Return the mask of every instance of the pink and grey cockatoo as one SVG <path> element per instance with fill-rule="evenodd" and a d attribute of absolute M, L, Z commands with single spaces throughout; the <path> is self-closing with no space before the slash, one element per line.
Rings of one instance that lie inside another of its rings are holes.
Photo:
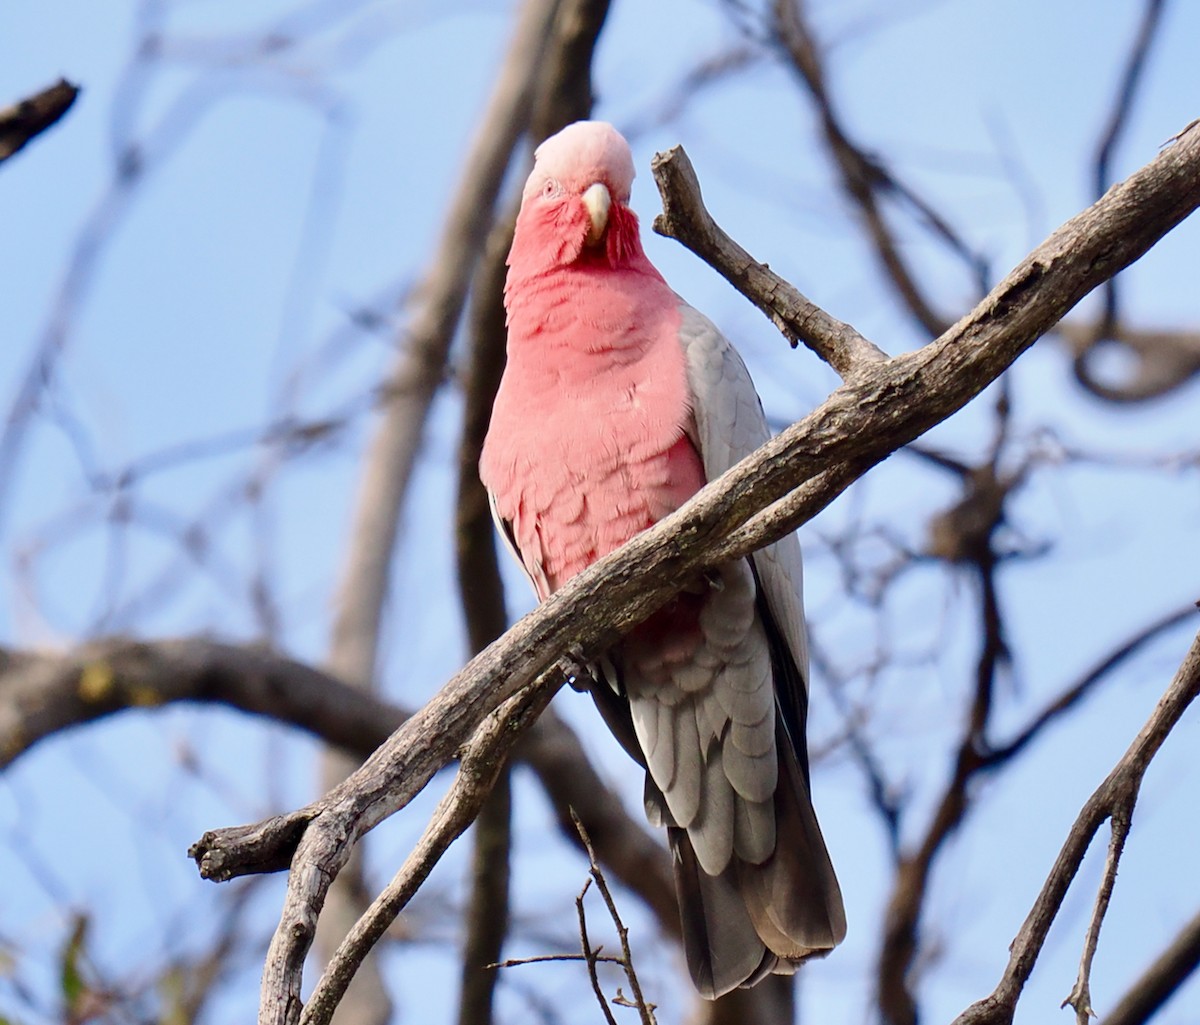
<path fill-rule="evenodd" d="M 542 600 L 582 570 L 668 514 L 768 439 L 762 407 L 741 358 L 712 323 L 676 296 L 643 252 L 636 217 L 628 206 L 634 169 L 627 141 L 606 122 L 577 122 L 541 144 L 523 194 L 506 278 L 507 361 L 479 466 L 499 526 Z M 621 744 L 646 769 L 645 802 L 649 821 L 668 828 L 689 969 L 699 991 L 710 999 L 830 951 L 846 933 L 841 894 L 811 803 L 805 732 L 808 672 L 799 544 L 792 535 L 752 556 L 720 566 L 627 635 L 596 667 L 591 689 L 596 704 Z"/>

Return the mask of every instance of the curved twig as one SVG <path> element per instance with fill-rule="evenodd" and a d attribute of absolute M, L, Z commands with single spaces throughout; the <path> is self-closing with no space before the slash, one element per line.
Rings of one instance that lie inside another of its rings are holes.
<path fill-rule="evenodd" d="M 1200 692 L 1200 637 L 1198 633 L 1169 687 L 1129 748 L 1081 810 L 1031 910 L 1012 945 L 1009 963 L 999 984 L 991 995 L 973 1004 L 955 1019 L 954 1025 L 1006 1025 L 1011 1022 L 1019 996 L 1033 968 L 1049 930 L 1095 834 L 1106 819 L 1131 815 L 1145 770 L 1169 733 Z"/>

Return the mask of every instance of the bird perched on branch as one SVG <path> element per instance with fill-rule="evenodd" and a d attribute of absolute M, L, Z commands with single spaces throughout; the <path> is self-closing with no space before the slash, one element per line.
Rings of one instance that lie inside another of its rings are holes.
<path fill-rule="evenodd" d="M 676 296 L 642 251 L 636 215 L 628 207 L 634 171 L 629 145 L 610 124 L 579 121 L 541 144 L 523 193 L 506 279 L 507 361 L 479 466 L 498 524 L 542 600 L 595 561 L 667 515 L 768 439 L 763 410 L 742 359 L 711 322 Z M 805 733 L 808 670 L 798 541 L 790 536 L 750 556 L 719 566 L 633 630 L 599 663 L 591 689 L 596 705 L 621 744 L 646 769 L 645 805 L 651 823 L 668 828 L 689 970 L 700 994 L 712 998 L 827 953 L 845 936 L 845 921 L 840 890 L 812 807 Z"/>

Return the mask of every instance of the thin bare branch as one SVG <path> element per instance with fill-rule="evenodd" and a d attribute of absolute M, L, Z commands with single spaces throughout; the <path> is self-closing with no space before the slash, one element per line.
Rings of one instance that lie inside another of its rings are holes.
<path fill-rule="evenodd" d="M 1075 1012 L 1077 1025 L 1088 1025 L 1089 1021 L 1096 1016 L 1091 1004 L 1090 980 L 1093 961 L 1098 944 L 1100 931 L 1111 899 L 1120 858 L 1130 829 L 1133 797 L 1128 806 L 1123 804 L 1113 808 L 1110 820 L 1111 835 L 1103 874 L 1086 935 L 1077 978 L 1071 992 L 1060 1007 L 1071 1006 Z"/>
<path fill-rule="evenodd" d="M 582 956 L 586 964 L 591 987 L 608 1025 L 617 1025 L 600 984 L 596 967 L 601 958 L 599 947 L 593 948 L 589 939 L 584 899 L 594 879 L 589 875 L 575 901 L 581 942 Z"/>
<path fill-rule="evenodd" d="M 1101 682 L 1149 643 L 1168 631 L 1196 616 L 1195 604 L 1188 604 L 1161 617 L 1137 632 L 1093 667 L 1073 684 L 1065 689 L 1010 740 L 1002 744 L 990 746 L 986 754 L 987 765 L 1014 758 L 1049 726 L 1073 708 Z"/>
<path fill-rule="evenodd" d="M 1097 148 L 1094 171 L 1094 195 L 1099 199 L 1111 182 L 1111 166 L 1114 153 L 1127 125 L 1152 45 L 1162 21 L 1166 0 L 1146 0 L 1138 31 L 1132 42 L 1111 112 Z M 1103 313 L 1095 338 L 1108 338 L 1119 320 L 1117 279 L 1107 281 L 1102 291 Z"/>
<path fill-rule="evenodd" d="M 772 36 L 781 54 L 811 96 L 819 117 L 825 144 L 841 178 L 842 188 L 860 212 L 869 237 L 882 265 L 885 277 L 919 326 L 933 338 L 947 329 L 946 319 L 936 309 L 904 255 L 894 230 L 886 218 L 880 199 L 881 193 L 892 188 L 892 180 L 879 163 L 852 141 L 828 87 L 821 49 L 805 17 L 804 0 L 774 0 L 772 11 Z"/>
<path fill-rule="evenodd" d="M 954 1025 L 1006 1025 L 1011 1022 L 1023 988 L 1040 953 L 1042 945 L 1095 834 L 1104 821 L 1117 814 L 1131 814 L 1145 770 L 1167 736 L 1200 692 L 1200 637 L 1198 633 L 1168 689 L 1124 755 L 1082 808 L 1031 910 L 1011 946 L 1011 958 L 1000 982 L 991 995 L 971 1005 L 955 1019 Z"/>
<path fill-rule="evenodd" d="M 682 147 L 675 147 L 664 154 L 657 154 L 651 168 L 663 202 L 663 213 L 657 216 L 653 225 L 655 231 L 680 242 L 714 268 L 750 300 L 773 322 L 793 346 L 801 341 L 847 380 L 866 366 L 886 359 L 886 354 L 851 327 L 824 312 L 764 264 L 758 262 L 720 228 L 704 206 L 698 179 L 691 163 Z"/>
<path fill-rule="evenodd" d="M 645 1000 L 636 971 L 628 938 L 628 929 L 621 918 L 614 899 L 598 862 L 590 839 L 580 819 L 572 812 L 572 817 L 588 856 L 590 875 L 602 897 L 618 934 L 622 952 L 621 963 L 634 996 L 633 1005 L 638 1009 L 643 1025 L 655 1025 L 654 1006 Z"/>
<path fill-rule="evenodd" d="M 1102 1025 L 1141 1025 L 1152 1018 L 1157 1011 L 1200 966 L 1200 911 L 1185 924 L 1172 942 L 1124 994 L 1110 1013 L 1102 1019 Z"/>
<path fill-rule="evenodd" d="M 624 630 L 641 621 L 708 565 L 770 543 L 827 504 L 855 477 L 965 404 L 995 378 L 1088 291 L 1139 256 L 1200 203 L 1200 132 L 1192 131 L 1059 230 L 1031 254 L 969 315 L 927 347 L 877 364 L 834 392 L 823 405 L 704 489 L 684 507 L 576 577 L 457 674 L 431 703 L 411 718 L 359 771 L 316 803 L 259 824 L 207 833 L 191 850 L 204 876 L 220 879 L 242 874 L 251 866 L 286 863 L 293 853 L 290 902 L 301 892 L 306 908 L 319 909 L 331 874 L 337 873 L 349 850 L 368 829 L 409 802 L 496 705 L 532 683 L 539 690 L 557 687 L 562 677 L 550 668 L 567 652 L 564 668 L 605 650 Z M 273 966 L 302 961 L 309 940 L 302 921 L 282 920 L 269 961 Z"/>
<path fill-rule="evenodd" d="M 17 153 L 34 138 L 51 127 L 67 113 L 79 93 L 79 88 L 61 78 L 57 83 L 27 98 L 0 110 L 0 163 Z"/>

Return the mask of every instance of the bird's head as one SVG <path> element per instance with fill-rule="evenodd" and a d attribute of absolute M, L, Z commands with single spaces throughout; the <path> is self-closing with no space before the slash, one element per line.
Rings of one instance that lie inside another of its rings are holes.
<path fill-rule="evenodd" d="M 510 264 L 529 263 L 528 270 L 545 270 L 578 262 L 606 262 L 613 268 L 640 252 L 637 219 L 627 204 L 635 173 L 629 145 L 611 124 L 595 121 L 582 121 L 571 124 L 546 140 L 536 150 L 534 167 L 525 185 Z"/>

